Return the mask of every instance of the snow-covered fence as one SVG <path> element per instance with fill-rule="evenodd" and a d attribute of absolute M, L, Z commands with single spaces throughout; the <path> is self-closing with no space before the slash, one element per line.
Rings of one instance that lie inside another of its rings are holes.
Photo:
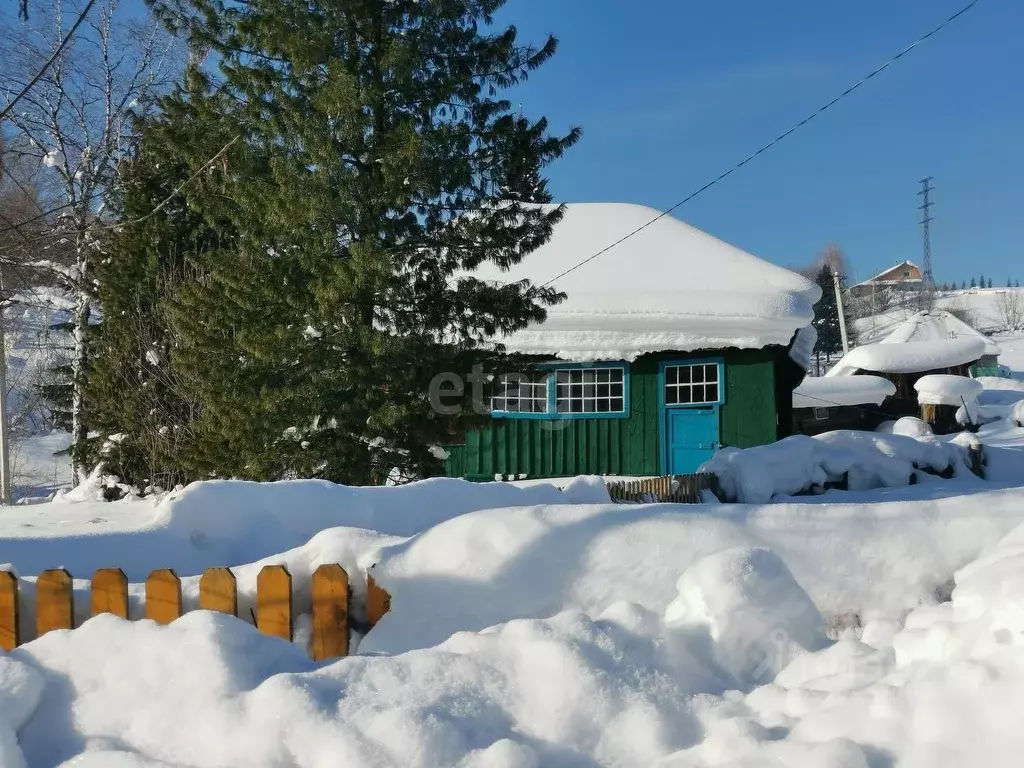
<path fill-rule="evenodd" d="M 312 575 L 312 656 L 317 661 L 348 655 L 350 630 L 355 629 L 364 633 L 374 626 L 390 608 L 390 596 L 368 576 L 366 587 L 366 625 L 354 626 L 349 609 L 351 594 L 348 575 L 339 564 L 323 564 Z M 283 565 L 268 565 L 258 573 L 256 603 L 252 621 L 262 633 L 291 641 L 295 638 L 292 579 Z M 41 572 L 35 584 L 36 637 L 53 630 L 74 628 L 73 576 L 63 568 Z M 172 569 L 159 569 L 151 572 L 145 583 L 145 618 L 167 625 L 183 614 L 181 581 Z M 91 582 L 91 614 L 110 613 L 125 619 L 129 618 L 128 579 L 119 568 L 104 568 L 96 571 Z M 209 568 L 203 574 L 199 583 L 199 608 L 238 616 L 238 592 L 234 574 L 227 568 Z M 9 571 L 0 571 L 0 650 L 11 651 L 21 643 L 19 584 L 17 576 Z"/>
<path fill-rule="evenodd" d="M 616 502 L 639 502 L 654 503 L 661 502 L 684 503 L 700 503 L 706 498 L 705 493 L 718 496 L 718 480 L 713 474 L 705 473 L 666 476 L 628 481 L 616 481 L 606 482 L 607 489 L 612 500 Z"/>

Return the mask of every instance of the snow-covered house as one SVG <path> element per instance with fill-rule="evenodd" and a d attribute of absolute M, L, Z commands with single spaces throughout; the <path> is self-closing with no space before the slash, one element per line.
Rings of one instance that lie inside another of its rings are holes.
<path fill-rule="evenodd" d="M 900 323 L 881 343 L 902 343 L 918 341 L 929 341 L 968 338 L 980 340 L 986 347 L 977 364 L 980 368 L 993 369 L 997 367 L 1001 349 L 997 343 L 948 311 L 933 310 L 918 312 Z"/>
<path fill-rule="evenodd" d="M 903 261 L 866 280 L 851 287 L 850 291 L 853 296 L 865 296 L 879 290 L 893 290 L 903 292 L 916 292 L 921 290 L 924 284 L 922 271 L 917 265 L 909 261 Z"/>
<path fill-rule="evenodd" d="M 496 389 L 490 426 L 467 434 L 464 445 L 449 447 L 447 474 L 474 478 L 566 476 L 585 473 L 639 475 L 690 473 L 723 446 L 747 447 L 769 443 L 789 434 L 792 426 L 792 390 L 802 381 L 815 335 L 809 326 L 820 289 L 802 276 L 766 262 L 654 209 L 628 204 L 569 204 L 550 241 L 507 272 L 492 268 L 481 276 L 502 282 L 527 278 L 542 284 L 551 280 L 568 298 L 548 311 L 547 320 L 500 339 L 508 350 L 531 356 L 541 370 L 530 381 L 514 380 Z M 593 259 L 582 262 L 633 232 L 632 236 Z"/>

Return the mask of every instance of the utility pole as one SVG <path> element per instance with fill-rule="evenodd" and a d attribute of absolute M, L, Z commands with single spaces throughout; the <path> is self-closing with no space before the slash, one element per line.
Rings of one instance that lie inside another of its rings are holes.
<path fill-rule="evenodd" d="M 845 315 L 842 296 L 840 274 L 833 263 L 832 267 L 839 321 L 843 351 L 845 356 L 849 351 L 849 344 L 845 320 Z"/>
<path fill-rule="evenodd" d="M 9 451 L 9 443 L 7 409 L 7 363 L 5 329 L 5 307 L 4 300 L 0 296 L 0 503 L 6 506 L 12 505 L 12 487 Z M 0 285 L 2 285 L 2 278 L 0 278 Z"/>
<path fill-rule="evenodd" d="M 930 214 L 930 210 L 933 204 L 931 200 L 931 192 L 935 190 L 931 183 L 934 177 L 926 177 L 919 182 L 922 188 L 918 195 L 924 199 L 919 209 L 923 213 L 921 221 L 923 237 L 923 274 L 924 290 L 931 291 L 934 285 L 930 237 L 930 224 L 933 219 Z"/>

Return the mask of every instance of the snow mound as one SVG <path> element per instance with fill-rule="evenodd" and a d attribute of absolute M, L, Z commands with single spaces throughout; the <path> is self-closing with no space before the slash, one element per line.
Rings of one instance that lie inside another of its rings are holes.
<path fill-rule="evenodd" d="M 563 220 L 555 226 L 551 240 L 506 272 L 489 262 L 473 276 L 502 283 L 528 279 L 541 284 L 550 280 L 568 296 L 562 304 L 549 308 L 545 322 L 498 339 L 513 351 L 580 361 L 606 359 L 633 359 L 645 353 L 667 350 L 685 351 L 731 347 L 758 348 L 768 345 L 788 346 L 798 330 L 810 324 L 821 289 L 806 278 L 760 259 L 659 211 L 640 205 L 604 203 L 567 204 Z M 630 238 L 567 274 L 560 274 L 634 231 Z"/>
<path fill-rule="evenodd" d="M 915 438 L 930 437 L 933 433 L 931 426 L 918 417 L 906 416 L 899 419 L 892 423 L 890 433 L 892 434 Z"/>
<path fill-rule="evenodd" d="M 959 445 L 926 438 L 917 439 L 901 435 L 841 430 L 814 436 L 794 435 L 776 443 L 747 449 L 724 448 L 702 466 L 700 471 L 716 474 L 726 500 L 747 503 L 764 503 L 777 496 L 788 496 L 809 492 L 830 482 L 838 482 L 846 476 L 849 490 L 900 487 L 918 479 L 917 470 L 922 469 L 937 473 L 968 471 L 970 464 L 966 449 Z"/>
<path fill-rule="evenodd" d="M 979 382 L 967 377 L 951 375 L 934 374 L 922 377 L 914 385 L 918 395 L 918 401 L 922 404 L 956 406 L 962 406 L 964 401 L 970 403 L 976 400 L 981 394 L 984 386 Z"/>
<path fill-rule="evenodd" d="M 703 559 L 686 570 L 677 583 L 678 596 L 665 610 L 665 621 L 669 626 L 694 625 L 707 627 L 714 645 L 712 654 L 716 664 L 731 674 L 740 685 L 773 680 L 780 670 L 803 652 L 822 649 L 827 644 L 822 617 L 808 595 L 797 583 L 783 562 L 776 554 L 765 548 L 743 548 L 724 551 Z"/>
<path fill-rule="evenodd" d="M 881 405 L 886 398 L 895 394 L 896 388 L 893 383 L 881 377 L 868 375 L 829 378 L 825 377 L 808 377 L 793 391 L 793 408 L 804 408 L 860 405 L 864 404 Z"/>
<path fill-rule="evenodd" d="M 1011 419 L 1016 426 L 1020 427 L 1024 427 L 1024 399 L 1014 404 L 1011 413 Z"/>
<path fill-rule="evenodd" d="M 859 371 L 899 374 L 939 370 L 976 362 L 985 354 L 986 346 L 984 340 L 977 338 L 952 339 L 901 343 L 879 343 L 860 346 L 850 351 L 827 373 L 825 377 L 851 376 Z"/>

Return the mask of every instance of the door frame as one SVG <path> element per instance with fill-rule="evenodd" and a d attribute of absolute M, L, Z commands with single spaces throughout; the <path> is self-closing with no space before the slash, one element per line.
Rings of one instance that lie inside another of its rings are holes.
<path fill-rule="evenodd" d="M 685 408 L 712 408 L 718 429 L 718 438 L 720 443 L 721 431 L 720 409 L 725 402 L 726 373 L 724 359 L 720 357 L 701 358 L 666 360 L 659 363 L 658 376 L 658 392 L 659 466 L 660 474 L 665 477 L 668 473 L 668 461 L 670 432 L 668 424 L 668 411 Z M 679 404 L 665 404 L 665 372 L 668 367 L 694 365 L 716 364 L 718 368 L 719 397 L 717 403 Z"/>

